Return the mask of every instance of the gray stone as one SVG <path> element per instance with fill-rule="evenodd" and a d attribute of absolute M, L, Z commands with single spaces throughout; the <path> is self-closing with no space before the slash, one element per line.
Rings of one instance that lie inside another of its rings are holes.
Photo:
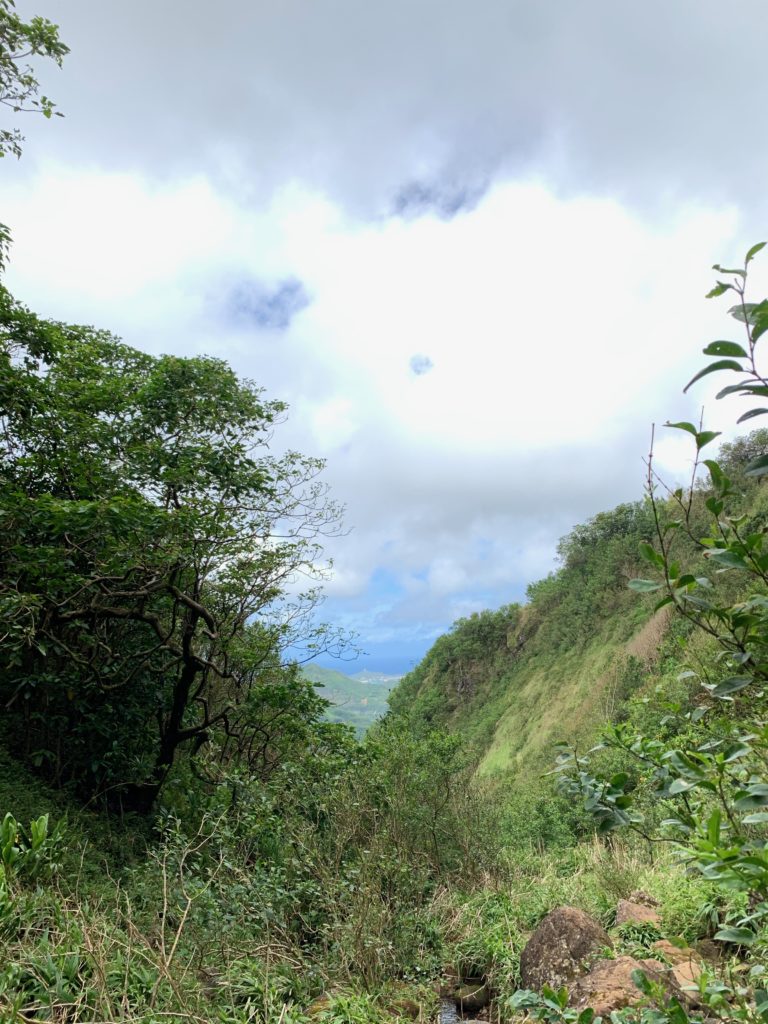
<path fill-rule="evenodd" d="M 520 962 L 520 976 L 524 987 L 538 992 L 545 984 L 557 988 L 567 984 L 584 971 L 602 948 L 612 948 L 613 944 L 607 932 L 585 912 L 573 907 L 561 907 L 554 910 L 541 921 L 523 950 Z"/>

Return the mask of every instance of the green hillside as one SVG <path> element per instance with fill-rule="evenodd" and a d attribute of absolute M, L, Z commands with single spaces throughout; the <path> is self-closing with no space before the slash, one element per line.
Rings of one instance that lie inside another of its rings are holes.
<path fill-rule="evenodd" d="M 370 680 L 351 677 L 340 672 L 313 664 L 303 666 L 302 672 L 318 689 L 320 696 L 330 701 L 333 706 L 326 711 L 327 720 L 351 725 L 355 728 L 358 736 L 362 736 L 370 726 L 388 710 L 387 699 L 390 691 L 398 681 L 397 677 L 372 676 Z"/>
<path fill-rule="evenodd" d="M 434 644 L 420 664 L 400 682 L 389 699 L 394 713 L 419 729 L 438 726 L 460 733 L 473 749 L 479 776 L 546 771 L 552 765 L 555 744 L 563 741 L 585 747 L 591 743 L 603 725 L 625 715 L 627 701 L 667 677 L 674 678 L 690 656 L 687 622 L 669 616 L 669 607 L 654 612 L 659 595 L 637 593 L 628 588 L 628 581 L 647 572 L 639 547 L 653 541 L 654 521 L 650 503 L 640 500 L 599 514 L 576 529 L 559 544 L 560 569 L 529 587 L 527 603 L 479 613 L 460 620 Z M 764 488 L 740 474 L 763 433 L 754 442 L 723 446 L 722 465 L 742 480 L 741 507 L 761 522 L 768 508 Z M 679 537 L 680 551 L 703 569 L 704 563 L 695 543 L 687 536 Z M 702 520 L 704 493 L 692 513 Z"/>

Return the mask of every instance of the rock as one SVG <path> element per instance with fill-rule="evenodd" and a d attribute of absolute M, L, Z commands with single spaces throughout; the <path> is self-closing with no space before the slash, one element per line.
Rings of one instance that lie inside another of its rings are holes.
<path fill-rule="evenodd" d="M 635 890 L 628 897 L 629 902 L 640 904 L 647 907 L 658 908 L 661 906 L 660 902 L 655 898 L 643 890 Z"/>
<path fill-rule="evenodd" d="M 680 948 L 674 945 L 666 939 L 662 939 L 653 943 L 651 948 L 662 954 L 667 962 L 674 966 L 676 965 L 689 963 L 697 956 L 692 948 Z"/>
<path fill-rule="evenodd" d="M 723 958 L 723 951 L 722 944 L 711 939 L 702 939 L 695 943 L 695 951 L 703 961 L 713 964 L 719 964 Z"/>
<path fill-rule="evenodd" d="M 453 994 L 453 998 L 457 1006 L 460 1013 L 475 1013 L 483 1009 L 490 1001 L 490 991 L 487 984 L 480 982 L 480 983 L 464 985 L 456 989 Z"/>
<path fill-rule="evenodd" d="M 660 916 L 657 910 L 644 904 L 621 899 L 618 904 L 615 921 L 617 927 L 624 925 L 641 925 L 648 924 L 658 927 L 661 922 Z"/>
<path fill-rule="evenodd" d="M 693 960 L 689 961 L 675 965 L 672 969 L 672 974 L 676 982 L 684 994 L 686 1001 L 693 1006 L 702 1005 L 698 989 L 698 982 L 702 972 L 702 965 Z"/>
<path fill-rule="evenodd" d="M 605 930 L 587 914 L 576 908 L 566 906 L 555 909 L 541 921 L 523 950 L 520 961 L 520 977 L 525 988 L 539 991 L 546 984 L 556 989 L 570 982 L 588 966 L 586 962 L 595 956 L 601 948 L 612 948 L 613 943 Z"/>
<path fill-rule="evenodd" d="M 669 973 L 657 960 L 638 961 L 625 955 L 614 960 L 601 960 L 585 975 L 577 979 L 571 991 L 571 1005 L 580 1010 L 590 1006 L 594 1011 L 596 1016 L 607 1016 L 614 1011 L 639 1003 L 644 997 L 632 980 L 632 972 L 638 969 L 643 970 L 650 980 L 662 982 L 671 994 L 681 997 L 679 989 Z"/>
<path fill-rule="evenodd" d="M 453 967 L 447 967 L 443 969 L 438 986 L 438 993 L 441 998 L 450 998 L 455 990 L 461 984 L 461 979 L 457 970 Z"/>

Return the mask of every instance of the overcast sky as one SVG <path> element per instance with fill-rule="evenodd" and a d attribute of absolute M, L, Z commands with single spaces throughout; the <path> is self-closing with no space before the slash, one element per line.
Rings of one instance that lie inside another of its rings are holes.
<path fill-rule="evenodd" d="M 147 351 L 218 354 L 292 407 L 281 442 L 327 459 L 326 479 L 346 509 L 350 534 L 332 545 L 335 569 L 323 615 L 356 631 L 366 656 L 345 670 L 405 671 L 456 617 L 523 598 L 526 584 L 552 570 L 557 539 L 589 515 L 640 496 L 651 423 L 693 416 L 707 390 L 683 398 L 680 388 L 701 364 L 700 348 L 712 338 L 733 336 L 722 304 L 705 303 L 713 261 L 732 261 L 768 233 L 768 143 L 764 129 L 768 82 L 762 71 L 768 35 L 764 3 L 744 0 L 737 6 L 700 0 L 622 4 L 612 0 L 439 0 L 221 0 L 134 0 L 129 5 L 83 0 L 18 0 L 21 15 L 41 13 L 56 21 L 72 51 L 61 70 L 44 71 L 44 86 L 67 116 L 49 123 L 23 121 L 28 143 L 22 161 L 3 160 L 1 216 L 15 236 L 10 288 L 41 314 L 106 327 Z M 684 470 L 688 452 L 676 438 L 663 439 L 657 454 L 670 477 Z M 707 402 L 708 422 L 728 424 L 734 412 Z"/>

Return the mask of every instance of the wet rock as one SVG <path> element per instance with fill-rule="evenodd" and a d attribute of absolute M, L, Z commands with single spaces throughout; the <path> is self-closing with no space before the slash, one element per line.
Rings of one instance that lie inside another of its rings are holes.
<path fill-rule="evenodd" d="M 644 997 L 632 980 L 632 972 L 641 969 L 651 981 L 662 982 L 669 993 L 682 999 L 682 994 L 670 973 L 656 960 L 639 961 L 627 956 L 623 956 L 613 960 L 600 960 L 587 974 L 577 979 L 571 991 L 571 1004 L 578 1009 L 592 1008 L 597 1016 L 607 1016 L 614 1011 L 638 1004 Z"/>
<path fill-rule="evenodd" d="M 615 923 L 617 927 L 624 925 L 642 925 L 647 924 L 659 927 L 661 922 L 660 915 L 657 910 L 644 904 L 626 900 L 620 900 L 617 907 Z"/>
<path fill-rule="evenodd" d="M 469 1013 L 477 1013 L 490 1003 L 490 991 L 488 985 L 483 982 L 466 984 L 456 989 L 453 995 L 454 1000 L 458 1009 L 462 1014 Z"/>
<path fill-rule="evenodd" d="M 603 948 L 612 948 L 612 942 L 606 931 L 586 913 L 574 907 L 561 907 L 554 910 L 541 921 L 523 950 L 520 962 L 520 976 L 524 987 L 538 992 L 545 984 L 557 988 L 570 982 L 588 966 L 588 962 Z"/>

